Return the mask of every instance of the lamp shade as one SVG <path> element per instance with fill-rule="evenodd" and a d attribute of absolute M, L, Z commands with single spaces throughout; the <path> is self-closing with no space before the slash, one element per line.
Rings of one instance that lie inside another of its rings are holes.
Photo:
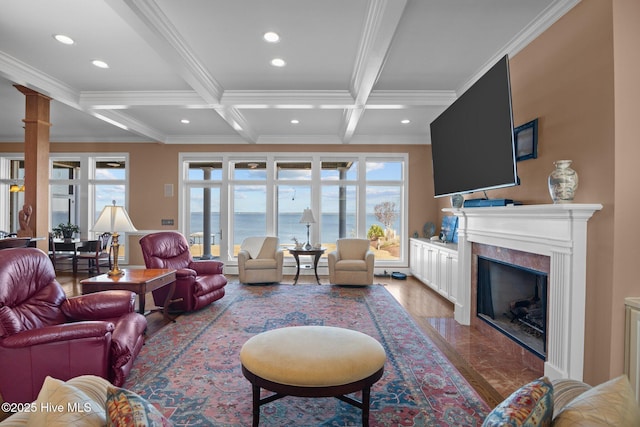
<path fill-rule="evenodd" d="M 307 208 L 303 210 L 303 214 L 299 222 L 309 224 L 314 223 L 316 222 L 311 209 Z"/>
<path fill-rule="evenodd" d="M 137 231 L 123 206 L 109 205 L 110 206 L 105 206 L 93 227 L 92 231 L 103 232 L 130 232 Z"/>

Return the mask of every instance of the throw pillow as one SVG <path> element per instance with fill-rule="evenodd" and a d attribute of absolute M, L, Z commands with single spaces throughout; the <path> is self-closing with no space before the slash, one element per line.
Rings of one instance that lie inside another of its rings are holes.
<path fill-rule="evenodd" d="M 578 425 L 601 426 L 640 426 L 640 409 L 635 399 L 634 393 L 626 376 L 622 375 L 599 385 L 583 393 L 565 406 L 557 415 L 554 420 L 554 426 L 573 426 Z"/>
<path fill-rule="evenodd" d="M 581 381 L 563 378 L 563 379 L 552 380 L 553 389 L 554 413 L 553 418 L 555 418 L 565 406 L 581 394 L 593 387 Z"/>
<path fill-rule="evenodd" d="M 169 427 L 174 425 L 156 409 L 152 404 L 142 397 L 131 391 L 113 386 L 107 388 L 107 402 L 106 406 L 107 418 L 107 427 Z"/>
<path fill-rule="evenodd" d="M 251 258 L 254 259 L 258 258 L 264 242 L 266 238 L 262 237 L 246 237 L 242 243 L 241 247 L 248 252 Z"/>
<path fill-rule="evenodd" d="M 90 398 L 82 391 L 76 387 L 54 378 L 47 376 L 36 400 L 32 406 L 33 411 L 29 414 L 29 425 L 54 427 L 83 426 L 89 427 L 94 426 L 100 427 L 104 426 L 106 421 L 104 408 L 99 404 Z"/>
<path fill-rule="evenodd" d="M 551 426 L 553 410 L 553 387 L 547 376 L 533 381 L 517 390 L 501 403 L 488 415 L 483 424 L 483 427 L 504 427 L 509 426 L 516 427 Z"/>

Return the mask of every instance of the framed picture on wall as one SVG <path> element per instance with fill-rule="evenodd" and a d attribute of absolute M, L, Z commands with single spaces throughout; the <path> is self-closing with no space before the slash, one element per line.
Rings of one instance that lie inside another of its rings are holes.
<path fill-rule="evenodd" d="M 519 161 L 535 158 L 537 158 L 537 143 L 538 119 L 536 119 L 517 127 L 514 130 L 514 135 L 516 154 L 516 160 Z"/>

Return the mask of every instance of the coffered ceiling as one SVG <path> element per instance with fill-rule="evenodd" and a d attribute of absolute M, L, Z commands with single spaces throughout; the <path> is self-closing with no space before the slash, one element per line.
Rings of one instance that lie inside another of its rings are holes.
<path fill-rule="evenodd" d="M 158 142 L 172 144 L 266 144 L 429 143 L 429 123 L 503 54 L 514 55 L 575 5 L 578 0 L 2 0 L 0 16 L 0 142 L 23 141 L 24 96 L 13 85 L 22 85 L 51 97 L 52 142 Z M 75 43 L 67 46 L 53 39 L 55 34 L 69 35 Z M 270 30 L 281 36 L 277 43 L 268 43 L 262 36 Z M 283 59 L 287 65 L 277 68 L 269 63 L 275 58 Z M 91 64 L 96 58 L 109 64 L 105 70 Z"/>

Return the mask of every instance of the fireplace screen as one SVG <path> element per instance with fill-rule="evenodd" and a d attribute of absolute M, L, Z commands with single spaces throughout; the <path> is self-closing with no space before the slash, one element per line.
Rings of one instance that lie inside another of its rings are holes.
<path fill-rule="evenodd" d="M 545 360 L 546 350 L 547 294 L 547 274 L 518 266 L 478 256 L 477 313 L 478 317 L 541 358 Z"/>

